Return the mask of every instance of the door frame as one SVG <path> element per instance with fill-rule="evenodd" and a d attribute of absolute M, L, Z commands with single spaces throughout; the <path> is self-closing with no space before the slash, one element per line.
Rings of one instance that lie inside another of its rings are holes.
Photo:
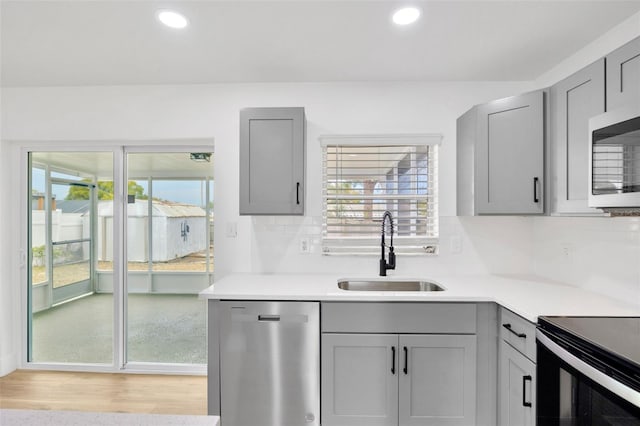
<path fill-rule="evenodd" d="M 126 173 L 126 153 L 143 152 L 214 152 L 214 138 L 197 139 L 98 141 L 13 141 L 19 153 L 20 247 L 20 322 L 19 369 L 106 372 L 176 374 L 187 374 L 206 375 L 206 364 L 137 363 L 127 363 L 126 356 L 126 275 L 125 271 L 126 247 L 126 203 L 127 186 Z M 110 152 L 113 156 L 113 180 L 114 184 L 113 233 L 113 348 L 112 364 L 36 362 L 29 361 L 29 333 L 32 314 L 31 309 L 31 298 L 28 286 L 30 282 L 29 251 L 31 199 L 29 195 L 30 171 L 29 152 Z"/>

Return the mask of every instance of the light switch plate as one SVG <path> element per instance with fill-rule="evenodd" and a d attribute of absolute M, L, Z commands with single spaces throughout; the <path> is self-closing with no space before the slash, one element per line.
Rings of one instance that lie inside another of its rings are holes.
<path fill-rule="evenodd" d="M 229 238 L 233 238 L 237 237 L 237 222 L 228 222 L 226 225 L 226 229 L 225 236 Z"/>

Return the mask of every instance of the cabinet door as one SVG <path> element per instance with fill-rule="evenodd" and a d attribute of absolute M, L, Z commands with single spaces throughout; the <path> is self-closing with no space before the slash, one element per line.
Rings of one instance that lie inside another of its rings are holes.
<path fill-rule="evenodd" d="M 240 111 L 240 215 L 303 215 L 304 190 L 304 141 L 305 135 L 304 108 L 247 108 Z"/>
<path fill-rule="evenodd" d="M 322 415 L 321 422 L 323 426 L 337 425 L 341 426 L 364 425 L 376 426 L 381 425 L 396 425 L 398 413 L 398 392 L 397 394 L 399 368 L 398 361 L 398 336 L 377 334 L 322 334 L 322 341 L 321 373 Z"/>
<path fill-rule="evenodd" d="M 607 101 L 607 111 L 611 111 L 617 108 L 623 107 L 627 104 L 632 103 L 638 103 L 640 100 L 640 36 L 614 51 L 606 57 Z"/>
<path fill-rule="evenodd" d="M 535 364 L 502 340 L 500 346 L 499 381 L 499 425 L 504 426 L 520 425 L 525 426 L 534 426 L 536 422 L 536 371 Z"/>
<path fill-rule="evenodd" d="M 399 425 L 473 425 L 476 421 L 476 335 L 400 335 Z"/>
<path fill-rule="evenodd" d="M 588 125 L 589 119 L 594 116 L 605 112 L 605 60 L 601 59 L 553 86 L 551 90 L 552 120 L 553 133 L 552 140 L 555 179 L 554 180 L 554 211 L 560 213 L 597 213 L 601 211 L 588 207 L 589 130 Z"/>
<path fill-rule="evenodd" d="M 544 210 L 544 113 L 543 105 L 544 94 L 541 90 L 495 101 L 480 106 L 478 112 L 478 132 L 476 190 L 477 212 L 481 214 L 542 214 Z"/>

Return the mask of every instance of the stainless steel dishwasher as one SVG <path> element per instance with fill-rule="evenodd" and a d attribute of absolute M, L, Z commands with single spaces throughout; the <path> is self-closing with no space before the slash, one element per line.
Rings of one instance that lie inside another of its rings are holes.
<path fill-rule="evenodd" d="M 319 316 L 319 302 L 240 302 L 224 301 L 221 305 L 220 330 L 221 426 L 286 426 L 319 425 L 320 405 L 319 347 L 320 343 Z"/>

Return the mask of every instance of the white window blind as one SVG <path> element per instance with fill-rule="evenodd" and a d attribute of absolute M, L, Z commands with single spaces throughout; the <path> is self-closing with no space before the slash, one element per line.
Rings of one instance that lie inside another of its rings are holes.
<path fill-rule="evenodd" d="M 378 254 L 380 250 L 380 240 L 382 217 L 386 210 L 390 211 L 394 220 L 394 243 L 396 254 L 432 254 L 437 252 L 438 236 L 438 155 L 437 150 L 441 137 L 437 135 L 400 135 L 396 136 L 326 136 L 321 138 L 323 149 L 323 253 L 328 255 L 343 254 Z"/>

